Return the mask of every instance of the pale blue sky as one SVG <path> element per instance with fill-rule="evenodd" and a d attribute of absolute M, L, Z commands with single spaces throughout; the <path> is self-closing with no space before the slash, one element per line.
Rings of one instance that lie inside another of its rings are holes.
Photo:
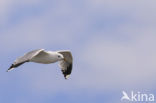
<path fill-rule="evenodd" d="M 89 0 L 67 1 L 61 0 L 13 0 L 15 1 L 7 0 L 0 0 L 0 43 L 1 47 L 0 72 L 0 103 L 121 103 L 120 99 L 122 95 L 123 90 L 130 92 L 131 90 L 143 92 L 154 93 L 156 94 L 156 85 L 155 81 L 156 67 L 156 50 L 155 46 L 156 42 L 156 1 L 154 0 L 147 1 L 147 0 Z M 70 80 L 65 80 L 58 66 L 58 63 L 46 65 L 31 63 L 27 63 L 8 73 L 6 71 L 11 64 L 18 56 L 22 56 L 24 53 L 39 48 L 43 48 L 47 50 L 71 50 L 74 58 L 73 71 L 69 79 Z"/>

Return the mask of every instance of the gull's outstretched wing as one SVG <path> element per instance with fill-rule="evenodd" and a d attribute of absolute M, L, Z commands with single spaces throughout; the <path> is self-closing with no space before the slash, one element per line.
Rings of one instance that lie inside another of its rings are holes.
<path fill-rule="evenodd" d="M 60 61 L 60 64 L 59 65 L 66 80 L 70 74 L 71 74 L 73 61 L 72 55 L 70 51 L 58 51 L 58 53 L 62 54 L 64 56 L 64 60 Z"/>
<path fill-rule="evenodd" d="M 15 68 L 25 63 L 26 62 L 28 62 L 34 57 L 40 53 L 44 51 L 44 49 L 37 49 L 39 50 L 34 50 L 27 53 L 23 56 L 16 59 L 14 62 L 7 71 L 7 72 L 13 69 L 14 68 Z"/>

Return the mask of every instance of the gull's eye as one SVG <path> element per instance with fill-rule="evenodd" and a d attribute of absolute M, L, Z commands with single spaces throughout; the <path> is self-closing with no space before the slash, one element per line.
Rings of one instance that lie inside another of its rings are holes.
<path fill-rule="evenodd" d="M 62 56 L 58 55 L 58 59 L 59 58 Z"/>

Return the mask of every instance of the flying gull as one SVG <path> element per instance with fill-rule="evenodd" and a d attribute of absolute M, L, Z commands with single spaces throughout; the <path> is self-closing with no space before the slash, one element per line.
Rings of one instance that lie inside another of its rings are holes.
<path fill-rule="evenodd" d="M 72 55 L 70 51 L 62 50 L 64 51 L 46 51 L 43 49 L 37 49 L 39 50 L 34 50 L 27 53 L 23 56 L 16 59 L 14 62 L 7 71 L 7 72 L 27 62 L 32 62 L 46 64 L 54 63 L 59 61 L 60 63 L 59 62 L 59 67 L 60 67 L 63 74 L 66 80 L 71 73 L 72 69 L 72 64 L 73 60 Z"/>

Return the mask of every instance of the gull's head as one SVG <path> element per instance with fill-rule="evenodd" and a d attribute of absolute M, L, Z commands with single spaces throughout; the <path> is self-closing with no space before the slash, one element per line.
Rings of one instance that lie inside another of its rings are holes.
<path fill-rule="evenodd" d="M 64 56 L 61 54 L 57 53 L 57 59 L 60 60 L 64 60 Z"/>

